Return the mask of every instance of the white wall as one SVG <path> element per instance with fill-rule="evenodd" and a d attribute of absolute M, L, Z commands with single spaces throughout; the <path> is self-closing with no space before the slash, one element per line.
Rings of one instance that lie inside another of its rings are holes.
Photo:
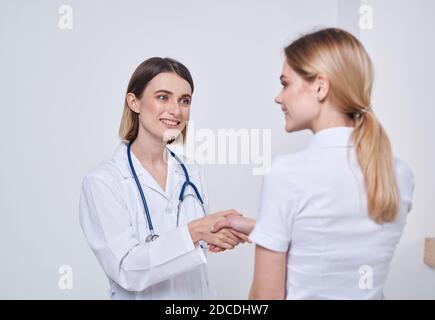
<path fill-rule="evenodd" d="M 7 1 L 0 2 L 0 141 L 3 155 L 0 159 L 0 212 L 1 216 L 0 229 L 0 298 L 106 298 L 107 281 L 95 258 L 87 246 L 78 224 L 78 198 L 81 179 L 91 167 L 111 155 L 118 142 L 117 131 L 122 109 L 124 91 L 130 76 L 137 64 L 150 56 L 170 56 L 182 61 L 191 69 L 196 85 L 191 115 L 197 128 L 272 129 L 272 156 L 301 149 L 310 137 L 307 132 L 288 135 L 284 133 L 281 112 L 272 100 L 280 88 L 278 79 L 283 57 L 282 48 L 299 33 L 308 31 L 314 26 L 347 25 L 345 6 L 335 0 L 285 1 L 202 1 L 198 0 L 168 1 Z M 433 208 L 434 173 L 429 164 L 434 162 L 433 142 L 429 139 L 430 121 L 433 116 L 430 71 L 434 70 L 435 64 L 431 59 L 435 47 L 429 35 L 435 24 L 429 21 L 435 5 L 428 1 L 407 1 L 405 7 L 398 6 L 394 1 L 379 1 L 372 3 L 375 10 L 375 30 L 361 32 L 361 36 L 373 57 L 378 73 L 374 106 L 393 140 L 396 153 L 411 163 L 417 175 L 416 203 L 392 267 L 386 291 L 389 298 L 435 298 L 435 272 L 421 263 L 424 235 L 435 235 Z M 206 165 L 212 211 L 232 207 L 255 218 L 262 177 L 252 175 L 251 165 Z M 246 245 L 231 252 L 210 256 L 210 271 L 222 299 L 246 298 L 252 276 L 253 246 Z M 60 290 L 58 268 L 62 265 L 72 265 L 75 285 L 72 290 Z M 59 6 L 69 4 L 73 9 L 73 30 L 59 30 Z"/>

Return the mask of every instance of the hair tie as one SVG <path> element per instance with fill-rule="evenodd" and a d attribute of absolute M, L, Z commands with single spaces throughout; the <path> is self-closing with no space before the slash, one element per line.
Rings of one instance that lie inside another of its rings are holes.
<path fill-rule="evenodd" d="M 354 116 L 357 118 L 359 118 L 366 114 L 367 112 L 371 112 L 372 110 L 371 106 L 363 108 L 357 112 L 355 112 Z"/>
<path fill-rule="evenodd" d="M 363 108 L 362 109 L 360 112 L 362 114 L 364 114 L 368 112 L 371 112 L 372 110 L 371 106 Z"/>

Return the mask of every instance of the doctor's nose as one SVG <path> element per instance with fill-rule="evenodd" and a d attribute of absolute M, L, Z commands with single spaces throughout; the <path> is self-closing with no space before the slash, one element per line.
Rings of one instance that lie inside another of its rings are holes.
<path fill-rule="evenodd" d="M 179 104 L 178 101 L 173 101 L 169 106 L 168 112 L 173 115 L 175 116 L 179 116 L 181 113 L 181 109 Z"/>
<path fill-rule="evenodd" d="M 279 95 L 275 97 L 274 101 L 276 102 L 274 103 L 281 104 L 282 104 L 281 95 L 280 93 Z"/>

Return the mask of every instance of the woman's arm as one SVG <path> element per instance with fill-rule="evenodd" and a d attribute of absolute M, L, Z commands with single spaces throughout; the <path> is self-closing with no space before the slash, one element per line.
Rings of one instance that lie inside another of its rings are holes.
<path fill-rule="evenodd" d="M 255 226 L 256 220 L 240 215 L 228 215 L 226 218 L 216 223 L 213 227 L 211 231 L 213 232 L 217 232 L 224 228 L 231 228 L 231 229 L 244 234 L 249 235 Z"/>
<path fill-rule="evenodd" d="M 255 260 L 254 277 L 249 296 L 249 299 L 258 300 L 281 300 L 285 299 L 286 270 L 287 254 L 286 252 L 278 252 L 272 251 L 258 245 L 257 244 L 255 254 Z"/>
<path fill-rule="evenodd" d="M 237 236 L 241 241 L 241 243 L 250 242 L 248 236 L 251 232 L 255 226 L 256 220 L 239 215 L 229 215 L 224 219 L 216 223 L 211 229 L 212 233 L 220 232 L 224 231 L 231 232 Z M 210 252 L 218 253 L 226 250 L 224 247 L 211 244 L 209 247 Z"/>

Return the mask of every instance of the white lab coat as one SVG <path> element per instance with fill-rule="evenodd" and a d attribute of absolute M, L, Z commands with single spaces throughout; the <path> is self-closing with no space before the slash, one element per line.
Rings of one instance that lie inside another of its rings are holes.
<path fill-rule="evenodd" d="M 180 216 L 180 226 L 176 226 L 178 196 L 185 179 L 184 173 L 176 160 L 169 155 L 166 191 L 162 189 L 152 176 L 146 171 L 132 151 L 132 160 L 145 195 L 155 231 L 160 237 L 152 242 L 146 244 L 145 239 L 149 232 L 142 201 L 139 192 L 128 164 L 126 142 L 121 142 L 112 158 L 102 163 L 88 173 L 83 180 L 80 199 L 80 223 L 87 240 L 109 280 L 111 299 L 215 299 L 215 292 L 209 281 L 206 266 L 207 260 L 204 252 L 199 245 L 194 245 L 187 227 L 188 222 L 203 217 L 203 213 L 198 203 L 189 196 L 183 204 Z M 197 187 L 207 207 L 207 194 L 202 170 L 196 165 L 185 163 L 192 181 Z M 189 187 L 185 194 L 194 193 Z"/>

